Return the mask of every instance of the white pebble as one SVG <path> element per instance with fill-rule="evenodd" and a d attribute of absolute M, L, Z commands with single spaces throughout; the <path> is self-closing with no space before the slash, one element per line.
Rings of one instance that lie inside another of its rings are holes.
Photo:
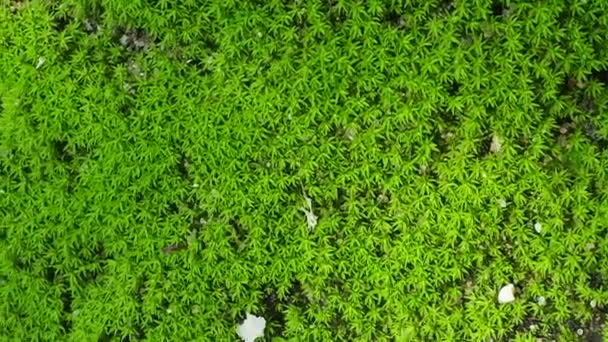
<path fill-rule="evenodd" d="M 542 229 L 542 224 L 538 222 L 534 224 L 534 229 L 537 233 L 541 233 Z"/>
<path fill-rule="evenodd" d="M 262 317 L 260 317 L 246 313 L 246 319 L 237 328 L 237 333 L 240 338 L 245 342 L 254 342 L 256 338 L 263 337 L 266 324 L 266 320 Z"/>
<path fill-rule="evenodd" d="M 595 300 L 591 300 L 590 302 L 590 306 L 593 308 L 596 308 L 597 306 L 597 302 Z"/>
<path fill-rule="evenodd" d="M 514 301 L 515 300 L 514 291 L 515 288 L 513 284 L 508 284 L 500 289 L 498 296 L 498 302 L 501 304 L 509 303 Z"/>
<path fill-rule="evenodd" d="M 584 330 L 580 328 L 577 330 L 577 335 L 582 336 L 584 334 Z"/>
<path fill-rule="evenodd" d="M 507 207 L 507 203 L 506 200 L 502 199 L 501 198 L 498 202 L 498 203 L 501 208 L 505 208 Z"/>

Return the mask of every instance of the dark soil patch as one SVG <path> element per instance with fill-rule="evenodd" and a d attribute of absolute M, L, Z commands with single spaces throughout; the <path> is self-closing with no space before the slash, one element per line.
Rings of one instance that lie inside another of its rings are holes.
<path fill-rule="evenodd" d="M 69 334 L 72 329 L 72 323 L 71 319 L 72 311 L 72 304 L 73 298 L 72 293 L 68 288 L 61 294 L 61 300 L 63 304 L 63 310 L 60 324 L 64 333 Z"/>
<path fill-rule="evenodd" d="M 267 333 L 264 335 L 271 337 L 283 337 L 285 328 L 286 320 L 283 312 L 286 308 L 286 303 L 278 298 L 276 291 L 273 288 L 266 291 L 266 295 L 263 300 L 263 312 L 262 316 L 267 320 Z"/>

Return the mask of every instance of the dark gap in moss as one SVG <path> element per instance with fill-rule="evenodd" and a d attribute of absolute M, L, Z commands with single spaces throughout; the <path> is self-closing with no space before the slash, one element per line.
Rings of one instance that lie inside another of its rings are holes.
<path fill-rule="evenodd" d="M 266 319 L 268 332 L 267 336 L 274 338 L 279 337 L 283 337 L 284 335 L 286 320 L 285 316 L 282 310 L 285 304 L 279 299 L 275 290 L 273 289 L 268 289 L 264 298 L 263 299 L 263 312 L 262 316 Z"/>
<path fill-rule="evenodd" d="M 182 251 L 187 249 L 188 245 L 187 243 L 182 241 L 174 244 L 169 245 L 163 248 L 162 252 L 166 255 L 168 255 Z"/>
<path fill-rule="evenodd" d="M 448 16 L 455 8 L 455 0 L 439 0 L 435 7 L 433 11 L 434 15 L 439 16 Z"/>
<path fill-rule="evenodd" d="M 386 209 L 390 203 L 391 199 L 391 193 L 383 189 L 375 189 L 374 193 L 376 200 L 376 207 L 377 207 L 382 210 Z"/>
<path fill-rule="evenodd" d="M 82 285 L 86 286 L 93 283 L 97 282 L 104 273 L 104 269 L 107 264 L 108 259 L 114 259 L 110 256 L 108 256 L 105 247 L 102 243 L 97 243 L 90 252 L 79 253 L 80 259 L 90 266 L 90 265 L 94 264 L 98 264 L 100 268 L 89 269 L 85 271 L 80 273 L 78 277 Z"/>
<path fill-rule="evenodd" d="M 287 295 L 287 303 L 290 305 L 296 306 L 304 311 L 309 307 L 310 303 L 308 297 L 305 293 L 303 289 L 302 283 L 298 280 L 293 280 Z"/>
<path fill-rule="evenodd" d="M 191 162 L 189 158 L 182 152 L 180 154 L 179 152 L 178 162 L 176 166 L 176 169 L 179 176 L 183 179 L 189 179 L 190 177 L 190 168 Z"/>
<path fill-rule="evenodd" d="M 198 72 L 198 74 L 203 76 L 210 75 L 212 71 L 208 66 L 206 62 L 199 58 L 191 58 L 186 61 L 186 63 Z"/>
<path fill-rule="evenodd" d="M 604 280 L 601 273 L 598 271 L 594 271 L 588 274 L 589 287 L 595 290 L 596 290 L 600 289 L 604 287 Z"/>
<path fill-rule="evenodd" d="M 491 151 L 491 147 L 493 138 L 491 134 L 486 134 L 482 139 L 477 149 L 477 158 L 481 158 L 479 159 L 485 158 L 489 155 Z"/>
<path fill-rule="evenodd" d="M 242 251 L 244 249 L 247 238 L 247 233 L 244 226 L 242 224 L 238 216 L 230 219 L 229 224 L 232 229 L 231 239 L 229 239 L 230 243 L 234 250 L 238 251 Z"/>
<path fill-rule="evenodd" d="M 462 85 L 459 81 L 451 80 L 446 83 L 444 87 L 447 91 L 448 95 L 452 97 L 459 95 L 462 87 Z"/>
<path fill-rule="evenodd" d="M 154 42 L 154 39 L 149 35 L 142 29 L 137 28 L 133 29 L 129 29 L 122 26 L 115 26 L 112 31 L 112 39 L 115 44 L 125 49 L 130 52 L 144 52 L 148 51 Z"/>
<path fill-rule="evenodd" d="M 517 336 L 519 335 L 534 334 L 538 326 L 538 324 L 542 322 L 538 319 L 530 315 L 526 315 L 523 319 L 521 323 L 515 325 L 510 331 L 507 335 L 507 341 L 511 341 L 516 340 Z"/>
<path fill-rule="evenodd" d="M 76 52 L 79 48 L 78 44 L 77 44 L 76 40 L 68 40 L 66 43 L 61 45 L 59 49 L 59 62 L 64 63 L 70 62 L 72 57 Z"/>
<path fill-rule="evenodd" d="M 68 25 L 69 25 L 73 22 L 73 18 L 68 16 L 64 14 L 57 14 L 57 15 L 53 17 L 52 25 L 55 31 L 60 32 L 64 32 Z"/>
<path fill-rule="evenodd" d="M 382 22 L 386 25 L 398 28 L 403 28 L 405 25 L 405 21 L 401 13 L 400 13 L 393 9 L 390 9 L 384 13 L 382 20 Z"/>
<path fill-rule="evenodd" d="M 98 33 L 101 27 L 102 19 L 104 15 L 105 10 L 101 2 L 97 1 L 89 1 L 84 4 L 85 8 L 84 31 L 89 34 L 93 35 Z"/>
<path fill-rule="evenodd" d="M 176 202 L 172 202 L 166 206 L 164 210 L 165 214 L 168 215 L 177 215 L 179 212 L 179 208 L 177 203 Z"/>
<path fill-rule="evenodd" d="M 597 103 L 596 105 L 595 99 L 587 95 L 582 95 L 582 100 L 581 98 L 578 104 L 583 112 L 584 113 L 589 114 L 589 116 L 596 116 L 598 112 L 597 107 Z"/>
<path fill-rule="evenodd" d="M 601 151 L 604 151 L 608 149 L 608 139 L 604 138 L 601 134 L 596 124 L 591 121 L 585 121 L 580 124 L 583 133 L 588 140 Z"/>
<path fill-rule="evenodd" d="M 455 135 L 453 127 L 449 125 L 441 124 L 442 123 L 433 126 L 432 136 L 431 140 L 435 148 L 431 153 L 433 160 L 437 161 L 441 159 L 443 155 L 449 152 L 451 143 Z"/>
<path fill-rule="evenodd" d="M 134 112 L 132 105 L 132 103 L 121 103 L 123 104 L 119 105 L 118 112 L 123 118 L 129 118 L 133 116 Z"/>
<path fill-rule="evenodd" d="M 307 16 L 305 12 L 298 12 L 295 17 L 294 20 L 294 24 L 298 30 L 299 31 L 303 33 L 304 30 L 308 27 L 308 23 Z"/>
<path fill-rule="evenodd" d="M 74 158 L 73 154 L 67 149 L 68 143 L 67 141 L 63 140 L 56 140 L 54 141 L 53 142 L 53 146 L 56 158 L 60 161 L 68 163 L 72 161 Z"/>
<path fill-rule="evenodd" d="M 73 298 L 72 293 L 69 289 L 65 289 L 61 295 L 61 299 L 63 306 L 63 312 L 62 312 L 60 324 L 63 331 L 66 335 L 70 333 L 72 329 L 72 322 L 70 317 L 72 314 L 72 306 Z"/>
<path fill-rule="evenodd" d="M 203 38 L 203 44 L 209 55 L 218 51 L 220 47 L 219 43 L 212 37 L 208 35 Z"/>
<path fill-rule="evenodd" d="M 12 255 L 14 256 L 12 257 L 14 266 L 17 271 L 23 271 L 28 273 L 31 272 L 31 261 L 29 260 L 16 255 Z"/>
<path fill-rule="evenodd" d="M 138 304 L 142 304 L 144 300 L 144 298 L 147 292 L 146 283 L 148 280 L 146 273 L 143 273 L 143 274 L 137 277 L 136 285 L 135 288 L 135 292 L 133 296 Z"/>
<path fill-rule="evenodd" d="M 346 199 L 347 196 L 346 191 L 344 188 L 341 187 L 336 190 L 336 195 L 333 201 L 332 205 L 337 211 L 341 211 L 345 209 Z"/>
<path fill-rule="evenodd" d="M 585 327 L 584 332 L 585 341 L 590 342 L 600 342 L 604 340 L 603 335 L 605 322 L 606 312 L 604 307 L 596 307 L 593 311 L 591 320 L 587 323 Z"/>
<path fill-rule="evenodd" d="M 506 7 L 503 1 L 498 0 L 494 0 L 492 1 L 491 10 L 491 14 L 496 17 L 500 17 L 504 15 L 506 10 Z"/>
<path fill-rule="evenodd" d="M 51 266 L 48 267 L 44 269 L 44 277 L 47 282 L 51 282 L 52 283 L 57 282 L 61 280 L 61 277 L 57 269 Z"/>
<path fill-rule="evenodd" d="M 209 215 L 206 211 L 196 211 L 192 216 L 192 218 L 190 226 L 191 231 L 195 231 L 200 232 L 201 229 L 207 224 Z"/>
<path fill-rule="evenodd" d="M 328 22 L 333 29 L 337 29 L 341 27 L 345 20 L 344 14 L 338 12 L 336 5 L 337 1 L 335 0 L 328 0 L 322 2 L 320 12 L 326 16 Z"/>
<path fill-rule="evenodd" d="M 561 136 L 570 136 L 576 127 L 576 122 L 570 118 L 566 117 L 563 117 L 558 119 L 556 123 L 557 127 L 553 130 L 553 139 L 557 139 Z"/>
<path fill-rule="evenodd" d="M 601 69 L 603 70 L 598 70 L 593 72 L 591 76 L 593 78 L 601 82 L 606 86 L 608 86 L 608 69 Z"/>
<path fill-rule="evenodd" d="M 580 328 L 584 333 L 585 327 L 579 320 L 571 318 L 572 319 L 568 319 L 565 323 L 568 328 L 575 336 L 579 336 L 578 332 Z"/>
<path fill-rule="evenodd" d="M 577 89 L 577 83 L 576 79 L 569 76 L 566 76 L 563 81 L 559 89 L 559 92 L 560 96 L 567 96 L 569 95 Z"/>
<path fill-rule="evenodd" d="M 106 326 L 98 338 L 97 342 L 111 342 L 116 341 L 118 340 L 122 342 L 123 341 L 122 337 L 121 339 L 117 339 L 118 336 L 114 333 L 109 331 L 109 330 Z"/>

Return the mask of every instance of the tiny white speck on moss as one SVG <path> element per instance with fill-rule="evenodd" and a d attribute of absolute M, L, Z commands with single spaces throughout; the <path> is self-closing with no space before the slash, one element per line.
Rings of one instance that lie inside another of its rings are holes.
<path fill-rule="evenodd" d="M 537 301 L 538 305 L 543 306 L 547 305 L 546 304 L 546 298 L 543 296 L 539 296 L 538 298 L 537 296 Z"/>
<path fill-rule="evenodd" d="M 542 231 L 542 224 L 538 222 L 537 221 L 534 225 L 534 230 L 538 233 L 540 234 Z"/>
<path fill-rule="evenodd" d="M 498 202 L 498 203 L 501 208 L 505 208 L 507 207 L 507 203 L 506 200 L 502 199 L 501 198 Z"/>
<path fill-rule="evenodd" d="M 37 62 L 36 69 L 39 69 L 40 68 L 45 64 L 46 60 L 44 57 L 39 57 L 38 61 Z"/>

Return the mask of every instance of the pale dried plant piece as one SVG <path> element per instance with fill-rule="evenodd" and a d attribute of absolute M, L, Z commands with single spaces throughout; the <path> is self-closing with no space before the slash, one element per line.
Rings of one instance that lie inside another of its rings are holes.
<path fill-rule="evenodd" d="M 314 213 L 312 207 L 312 200 L 308 197 L 304 191 L 303 192 L 303 193 L 307 206 L 306 208 L 302 207 L 299 209 L 304 212 L 307 220 L 307 224 L 309 228 L 311 230 L 315 228 L 318 222 L 318 218 Z"/>
<path fill-rule="evenodd" d="M 495 134 L 492 137 L 492 139 L 490 147 L 490 151 L 493 153 L 497 153 L 501 152 L 502 148 L 502 139 Z"/>
<path fill-rule="evenodd" d="M 534 230 L 538 233 L 540 234 L 542 231 L 542 224 L 538 222 L 537 221 L 534 225 Z"/>
<path fill-rule="evenodd" d="M 514 292 L 515 288 L 513 284 L 507 284 L 507 285 L 501 288 L 498 294 L 498 301 L 500 304 L 504 304 L 514 302 L 515 298 Z"/>
<path fill-rule="evenodd" d="M 36 69 L 38 69 L 42 67 L 45 63 L 46 62 L 46 58 L 44 57 L 39 57 L 36 67 Z"/>
<path fill-rule="evenodd" d="M 262 317 L 260 317 L 247 313 L 246 318 L 237 328 L 237 333 L 243 342 L 254 342 L 256 338 L 263 337 L 266 324 L 266 320 Z"/>

